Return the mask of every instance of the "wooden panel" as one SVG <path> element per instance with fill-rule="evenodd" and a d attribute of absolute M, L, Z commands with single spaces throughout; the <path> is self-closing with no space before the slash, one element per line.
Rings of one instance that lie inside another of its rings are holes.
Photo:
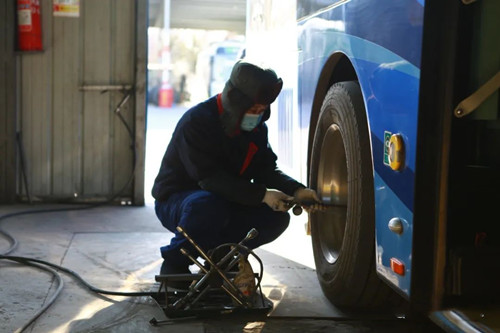
<path fill-rule="evenodd" d="M 0 4 L 0 203 L 10 203 L 14 201 L 16 192 L 15 145 L 15 95 L 16 91 L 15 68 L 14 43 L 14 1 L 1 1 Z"/>

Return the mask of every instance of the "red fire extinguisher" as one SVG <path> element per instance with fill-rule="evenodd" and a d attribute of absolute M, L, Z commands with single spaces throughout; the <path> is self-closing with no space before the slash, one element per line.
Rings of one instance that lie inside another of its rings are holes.
<path fill-rule="evenodd" d="M 40 51 L 43 49 L 42 44 L 42 35 L 40 9 L 40 0 L 17 0 L 17 43 L 19 51 Z"/>

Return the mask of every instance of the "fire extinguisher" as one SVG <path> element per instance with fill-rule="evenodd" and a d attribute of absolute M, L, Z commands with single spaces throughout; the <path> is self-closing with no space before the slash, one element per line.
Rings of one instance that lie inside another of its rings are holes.
<path fill-rule="evenodd" d="M 42 43 L 42 35 L 40 9 L 40 0 L 17 0 L 17 46 L 19 51 L 39 51 L 43 50 Z"/>

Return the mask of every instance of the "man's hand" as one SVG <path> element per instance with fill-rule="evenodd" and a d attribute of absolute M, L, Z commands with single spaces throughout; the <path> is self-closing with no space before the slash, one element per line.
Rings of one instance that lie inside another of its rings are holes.
<path fill-rule="evenodd" d="M 293 201 L 293 197 L 289 196 L 282 192 L 277 190 L 271 189 L 267 189 L 262 202 L 266 204 L 275 211 L 285 212 L 289 210 L 291 206 L 287 202 Z"/>
<path fill-rule="evenodd" d="M 326 209 L 324 205 L 322 205 L 318 197 L 317 193 L 313 190 L 309 188 L 300 188 L 295 191 L 294 196 L 294 201 L 299 203 L 308 213 L 312 213 L 316 211 L 323 211 Z"/>

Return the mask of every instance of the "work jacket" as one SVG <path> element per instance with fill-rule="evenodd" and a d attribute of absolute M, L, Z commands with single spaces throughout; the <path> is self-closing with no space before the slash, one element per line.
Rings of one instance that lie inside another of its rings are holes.
<path fill-rule="evenodd" d="M 292 196 L 296 189 L 305 186 L 278 170 L 276 163 L 277 157 L 268 143 L 268 129 L 264 121 L 268 119 L 270 113 L 269 108 L 265 113 L 261 122 L 252 132 L 241 131 L 232 137 L 225 134 L 220 115 L 224 112 L 219 94 L 195 106 L 186 112 L 178 122 L 164 156 L 152 190 L 153 197 L 159 201 L 165 201 L 173 193 L 189 190 L 203 189 L 218 194 L 231 201 L 247 205 L 257 205 L 261 203 L 267 188 L 277 189 Z"/>

